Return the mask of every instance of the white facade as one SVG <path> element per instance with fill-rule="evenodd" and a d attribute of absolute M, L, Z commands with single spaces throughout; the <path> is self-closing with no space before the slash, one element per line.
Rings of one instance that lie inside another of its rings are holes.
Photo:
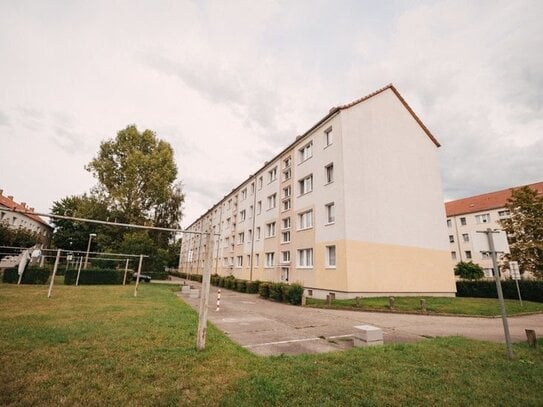
<path fill-rule="evenodd" d="M 308 294 L 322 297 L 329 293 L 342 297 L 400 294 L 454 295 L 455 287 L 449 256 L 446 231 L 442 220 L 445 216 L 437 158 L 438 143 L 406 104 L 394 87 L 390 85 L 349 105 L 335 108 L 312 128 L 266 164 L 190 226 L 187 230 L 207 230 L 211 226 L 214 232 L 220 234 L 213 247 L 214 272 L 251 280 L 302 282 Z M 197 235 L 187 235 L 184 239 L 181 254 L 181 271 L 202 273 L 204 250 Z"/>
<path fill-rule="evenodd" d="M 29 215 L 5 210 L 6 208 L 19 210 L 33 212 L 34 208 L 29 207 L 25 202 L 19 203 L 14 201 L 13 196 L 3 196 L 3 190 L 0 190 L 0 223 L 2 223 L 13 229 L 23 229 L 37 234 L 43 237 L 44 242 L 49 241 L 53 228 L 37 215 Z"/>

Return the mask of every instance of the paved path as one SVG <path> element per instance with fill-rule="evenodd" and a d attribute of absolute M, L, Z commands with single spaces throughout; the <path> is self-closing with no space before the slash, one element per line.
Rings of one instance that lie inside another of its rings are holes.
<path fill-rule="evenodd" d="M 253 294 L 244 294 L 225 289 L 221 289 L 221 304 L 220 311 L 216 312 L 217 287 L 211 287 L 209 306 L 209 320 L 236 342 L 257 354 L 265 355 L 309 353 L 324 352 L 352 347 L 352 335 L 355 331 L 354 325 L 369 324 L 383 328 L 385 343 L 408 342 L 436 336 L 464 336 L 470 338 L 504 343 L 503 327 L 501 318 L 480 318 L 433 316 L 336 310 L 320 309 L 293 306 L 262 299 Z M 513 341 L 525 341 L 525 328 L 534 329 L 539 335 L 543 335 L 543 314 L 508 318 Z M 182 294 L 183 300 L 197 309 L 200 301 Z M 200 283 L 190 282 L 196 288 L 200 288 Z"/>

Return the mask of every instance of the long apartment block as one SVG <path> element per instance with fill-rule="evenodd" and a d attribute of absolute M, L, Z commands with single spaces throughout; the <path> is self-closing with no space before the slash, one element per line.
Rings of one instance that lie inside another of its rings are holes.
<path fill-rule="evenodd" d="M 252 175 L 187 228 L 188 231 L 211 231 L 216 235 L 209 249 L 205 239 L 195 234 L 185 234 L 181 250 L 180 268 L 183 272 L 202 274 L 207 250 L 212 249 L 212 273 L 250 280 L 299 282 L 304 285 L 307 295 L 322 298 L 331 293 L 337 298 L 391 295 L 428 295 L 455 296 L 455 285 L 444 217 L 443 196 L 437 156 L 438 142 L 409 106 L 392 84 L 347 105 L 332 108 L 328 114 Z"/>

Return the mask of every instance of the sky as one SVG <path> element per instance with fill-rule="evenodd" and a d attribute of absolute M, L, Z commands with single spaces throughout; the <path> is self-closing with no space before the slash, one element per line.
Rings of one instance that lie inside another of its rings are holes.
<path fill-rule="evenodd" d="M 129 124 L 136 124 L 139 130 L 150 129 L 172 145 L 186 198 L 182 225 L 186 227 L 322 117 L 334 106 L 347 103 L 392 82 L 442 145 L 439 155 L 445 200 L 449 200 L 543 180 L 543 1 L 459 1 L 348 0 L 234 1 L 48 1 L 0 0 L 0 189 L 42 212 L 49 212 L 53 202 L 67 196 L 88 192 L 97 181 L 83 167 L 97 154 L 101 140 L 110 139 Z"/>

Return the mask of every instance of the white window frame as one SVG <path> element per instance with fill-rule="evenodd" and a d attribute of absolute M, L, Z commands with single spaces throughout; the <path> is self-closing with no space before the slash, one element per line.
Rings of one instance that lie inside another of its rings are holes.
<path fill-rule="evenodd" d="M 241 268 L 243 265 L 243 257 L 244 256 L 240 255 L 236 257 L 236 266 L 237 268 Z"/>
<path fill-rule="evenodd" d="M 276 222 L 274 221 L 275 222 L 270 222 L 266 224 L 266 236 L 264 237 L 268 238 L 275 237 L 276 235 Z"/>
<path fill-rule="evenodd" d="M 298 214 L 298 230 L 305 230 L 309 229 L 313 227 L 313 210 L 309 210 Z"/>
<path fill-rule="evenodd" d="M 312 153 L 313 143 L 314 142 L 310 141 L 301 148 L 299 149 L 300 163 L 304 162 L 312 157 Z"/>
<path fill-rule="evenodd" d="M 281 264 L 290 264 L 291 259 L 290 256 L 290 251 L 286 250 L 288 251 L 281 251 Z"/>
<path fill-rule="evenodd" d="M 282 211 L 287 211 L 291 209 L 291 199 L 289 198 L 287 199 L 285 199 L 282 203 Z"/>
<path fill-rule="evenodd" d="M 333 127 L 330 127 L 324 131 L 324 140 L 325 148 L 333 144 Z"/>
<path fill-rule="evenodd" d="M 337 262 L 337 254 L 336 245 L 327 245 L 326 248 L 326 267 L 329 268 L 336 268 Z"/>
<path fill-rule="evenodd" d="M 335 202 L 331 202 L 325 205 L 326 221 L 326 225 L 334 224 L 335 222 Z"/>
<path fill-rule="evenodd" d="M 312 248 L 305 248 L 303 249 L 299 249 L 297 250 L 298 256 L 297 268 L 305 268 L 309 269 L 314 267 L 314 263 L 313 250 Z"/>
<path fill-rule="evenodd" d="M 266 252 L 265 255 L 265 268 L 273 268 L 275 265 L 275 252 Z"/>
<path fill-rule="evenodd" d="M 245 209 L 240 211 L 240 222 L 241 222 L 245 221 L 246 217 L 246 211 Z"/>
<path fill-rule="evenodd" d="M 239 232 L 238 235 L 238 244 L 243 244 L 245 241 L 245 236 L 244 232 Z"/>
<path fill-rule="evenodd" d="M 334 165 L 332 162 L 324 167 L 325 169 L 325 178 L 326 182 L 325 185 L 329 184 L 334 182 Z"/>
<path fill-rule="evenodd" d="M 299 194 L 300 196 L 312 192 L 313 188 L 313 174 L 308 174 L 310 175 L 306 176 L 298 181 L 299 190 Z"/>
<path fill-rule="evenodd" d="M 290 229 L 291 225 L 291 218 L 289 217 L 282 219 L 282 230 L 286 230 Z"/>
<path fill-rule="evenodd" d="M 277 193 L 275 193 L 273 194 L 268 196 L 267 199 L 268 210 L 270 210 L 276 208 L 277 200 Z"/>
<path fill-rule="evenodd" d="M 283 244 L 290 243 L 291 239 L 291 234 L 290 230 L 286 230 L 281 233 L 281 243 Z M 288 239 L 285 238 L 288 237 Z"/>
<path fill-rule="evenodd" d="M 478 224 L 489 223 L 491 219 L 490 218 L 490 214 L 488 213 L 484 214 L 475 215 L 476 223 Z"/>
<path fill-rule="evenodd" d="M 268 171 L 269 179 L 269 183 L 273 182 L 273 181 L 277 180 L 277 166 Z"/>

